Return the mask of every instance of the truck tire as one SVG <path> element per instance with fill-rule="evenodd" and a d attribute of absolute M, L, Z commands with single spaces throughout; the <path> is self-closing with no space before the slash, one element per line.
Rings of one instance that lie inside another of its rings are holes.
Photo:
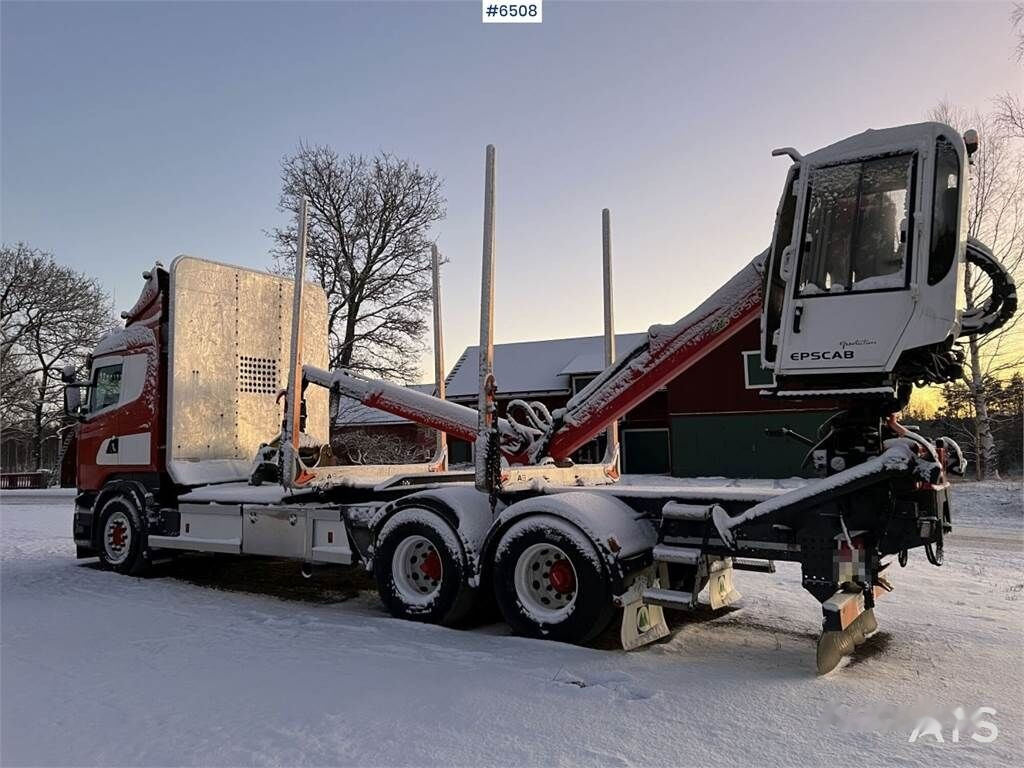
<path fill-rule="evenodd" d="M 141 515 L 135 501 L 129 493 L 118 493 L 105 500 L 99 512 L 99 525 L 97 533 L 99 558 L 103 565 L 119 573 L 129 575 L 141 575 L 149 565 L 144 527 Z"/>
<path fill-rule="evenodd" d="M 604 631 L 615 614 L 611 590 L 597 551 L 585 535 L 568 522 L 554 516 L 534 516 L 514 523 L 502 537 L 496 549 L 493 568 L 495 597 L 505 620 L 517 634 L 580 644 L 591 641 Z"/>
<path fill-rule="evenodd" d="M 386 608 L 396 618 L 451 626 L 460 622 L 468 615 L 476 602 L 477 590 L 466 583 L 466 569 L 461 546 L 453 529 L 435 513 L 413 509 L 400 511 L 384 525 L 378 535 L 373 554 L 373 568 L 379 595 Z"/>

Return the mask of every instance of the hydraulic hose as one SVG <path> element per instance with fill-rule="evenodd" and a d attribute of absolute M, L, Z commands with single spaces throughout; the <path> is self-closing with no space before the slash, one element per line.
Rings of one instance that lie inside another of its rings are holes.
<path fill-rule="evenodd" d="M 969 236 L 966 251 L 966 261 L 977 267 L 989 277 L 992 283 L 991 294 L 982 306 L 963 313 L 960 336 L 966 336 L 988 333 L 1002 327 L 1016 313 L 1017 307 L 1016 287 L 1013 277 L 995 256 L 990 248 L 974 238 Z"/>

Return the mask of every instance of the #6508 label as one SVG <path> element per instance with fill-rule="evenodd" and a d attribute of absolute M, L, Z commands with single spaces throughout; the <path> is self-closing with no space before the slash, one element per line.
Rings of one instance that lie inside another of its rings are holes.
<path fill-rule="evenodd" d="M 543 0 L 531 0 L 527 2 L 494 2 L 490 0 L 482 0 L 482 23 L 541 23 L 543 16 Z"/>

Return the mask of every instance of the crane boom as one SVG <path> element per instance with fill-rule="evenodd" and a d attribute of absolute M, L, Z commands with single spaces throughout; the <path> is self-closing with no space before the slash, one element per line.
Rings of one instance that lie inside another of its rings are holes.
<path fill-rule="evenodd" d="M 470 442 L 475 441 L 478 431 L 478 413 L 475 409 L 386 381 L 371 379 L 343 369 L 330 371 L 307 365 L 303 367 L 304 380 L 308 383 L 331 389 L 366 406 L 400 416 L 422 425 L 443 431 L 452 437 Z M 524 447 L 537 438 L 538 431 L 501 418 L 499 422 L 503 451 L 510 461 L 526 461 Z"/>

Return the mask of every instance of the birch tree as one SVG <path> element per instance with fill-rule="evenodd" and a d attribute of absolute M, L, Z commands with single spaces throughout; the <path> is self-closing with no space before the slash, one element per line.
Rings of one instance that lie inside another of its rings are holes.
<path fill-rule="evenodd" d="M 987 244 L 1020 286 L 1024 272 L 1024 158 L 1012 138 L 994 116 L 971 113 L 947 103 L 941 103 L 932 113 L 933 119 L 946 123 L 960 131 L 972 126 L 978 130 L 980 142 L 971 171 L 971 182 L 967 224 L 968 234 Z M 983 336 L 971 335 L 967 342 L 967 362 L 963 383 L 974 410 L 976 467 L 979 479 L 998 476 L 998 453 L 988 401 L 991 381 L 1005 378 L 1024 367 L 1024 346 L 1019 339 L 1022 313 L 1018 312 L 1013 319 L 997 331 Z M 965 269 L 964 299 L 967 310 L 983 305 L 990 295 L 991 283 L 985 274 L 968 264 Z"/>

